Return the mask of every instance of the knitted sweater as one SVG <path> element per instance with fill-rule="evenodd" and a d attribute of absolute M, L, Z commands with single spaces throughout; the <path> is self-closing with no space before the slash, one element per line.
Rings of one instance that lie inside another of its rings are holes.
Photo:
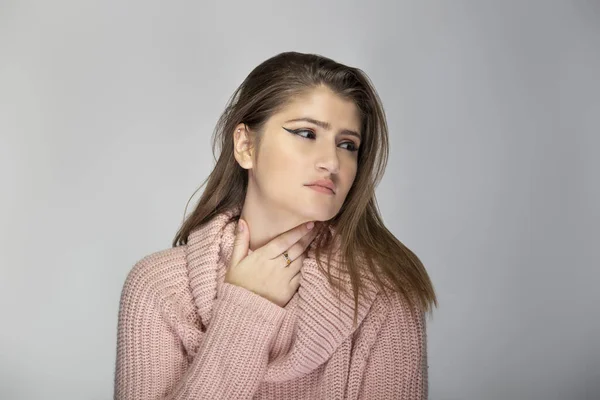
<path fill-rule="evenodd" d="M 309 248 L 302 266 L 300 288 L 284 308 L 244 288 L 223 281 L 232 252 L 236 223 L 226 223 L 230 214 L 223 213 L 190 233 L 187 244 L 150 254 L 136 263 L 127 276 L 121 293 L 118 323 L 114 399 L 369 399 L 426 399 L 428 395 L 428 375 L 425 320 L 422 311 L 411 317 L 407 303 L 396 293 L 388 299 L 368 282 L 366 288 L 367 296 L 359 301 L 357 326 L 353 327 L 354 298 L 342 294 L 341 301 L 317 266 L 313 244 Z"/>

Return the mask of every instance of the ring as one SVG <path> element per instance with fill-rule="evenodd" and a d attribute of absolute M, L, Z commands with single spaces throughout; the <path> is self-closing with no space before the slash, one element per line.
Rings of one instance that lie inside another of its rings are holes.
<path fill-rule="evenodd" d="M 289 265 L 292 261 L 289 257 L 287 251 L 282 253 L 284 254 L 283 255 L 286 260 L 286 264 L 287 263 L 285 267 L 289 266 Z"/>

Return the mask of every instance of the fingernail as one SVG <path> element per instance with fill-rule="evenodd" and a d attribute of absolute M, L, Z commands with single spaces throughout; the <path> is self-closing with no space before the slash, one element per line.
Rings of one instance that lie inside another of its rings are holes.
<path fill-rule="evenodd" d="M 242 220 L 239 220 L 238 223 L 238 232 L 240 232 L 240 233 L 244 231 L 244 225 Z"/>
<path fill-rule="evenodd" d="M 310 222 L 306 225 L 308 229 L 312 229 L 314 226 L 314 222 Z"/>

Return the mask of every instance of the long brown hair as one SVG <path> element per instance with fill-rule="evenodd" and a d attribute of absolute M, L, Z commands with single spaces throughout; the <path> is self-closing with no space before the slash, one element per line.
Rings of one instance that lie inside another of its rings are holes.
<path fill-rule="evenodd" d="M 333 279 L 329 266 L 332 255 L 332 242 L 339 243 L 336 252 L 351 283 L 354 295 L 355 323 L 360 293 L 363 288 L 363 279 L 369 279 L 385 292 L 386 288 L 401 293 L 413 309 L 432 312 L 432 304 L 438 305 L 433 286 L 422 262 L 385 227 L 379 212 L 374 190 L 383 176 L 389 154 L 388 131 L 385 113 L 379 97 L 368 76 L 360 69 L 344 65 L 320 55 L 295 52 L 284 52 L 270 58 L 258 65 L 232 94 L 213 132 L 212 149 L 216 164 L 212 172 L 200 187 L 207 185 L 195 209 L 183 222 L 173 241 L 173 247 L 187 244 L 189 234 L 218 214 L 233 209 L 242 210 L 248 182 L 248 171 L 242 168 L 234 158 L 233 132 L 238 123 L 244 123 L 253 134 L 257 157 L 260 150 L 261 131 L 269 117 L 281 110 L 296 96 L 301 95 L 318 86 L 324 85 L 343 98 L 352 100 L 360 111 L 362 123 L 362 138 L 358 153 L 357 174 L 345 201 L 337 215 L 326 223 L 332 230 L 322 229 L 316 239 L 317 262 L 333 287 L 341 291 L 344 287 Z M 328 251 L 327 272 L 321 265 L 320 251 Z M 234 215 L 231 220 L 238 220 L 240 215 Z M 215 154 L 218 145 L 219 159 Z"/>

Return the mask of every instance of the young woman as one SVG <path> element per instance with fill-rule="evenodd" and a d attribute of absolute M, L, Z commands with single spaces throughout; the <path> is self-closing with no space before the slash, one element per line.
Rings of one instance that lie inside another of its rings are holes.
<path fill-rule="evenodd" d="M 121 294 L 115 379 L 115 399 L 425 399 L 428 395 L 425 315 L 437 302 L 433 286 L 421 261 L 384 226 L 376 205 L 375 188 L 384 171 L 388 153 L 388 135 L 385 114 L 378 95 L 364 72 L 318 55 L 288 52 L 274 56 L 257 66 L 234 93 L 214 130 L 221 152 L 198 204 L 179 230 L 171 248 L 144 257 L 129 272 Z"/>

